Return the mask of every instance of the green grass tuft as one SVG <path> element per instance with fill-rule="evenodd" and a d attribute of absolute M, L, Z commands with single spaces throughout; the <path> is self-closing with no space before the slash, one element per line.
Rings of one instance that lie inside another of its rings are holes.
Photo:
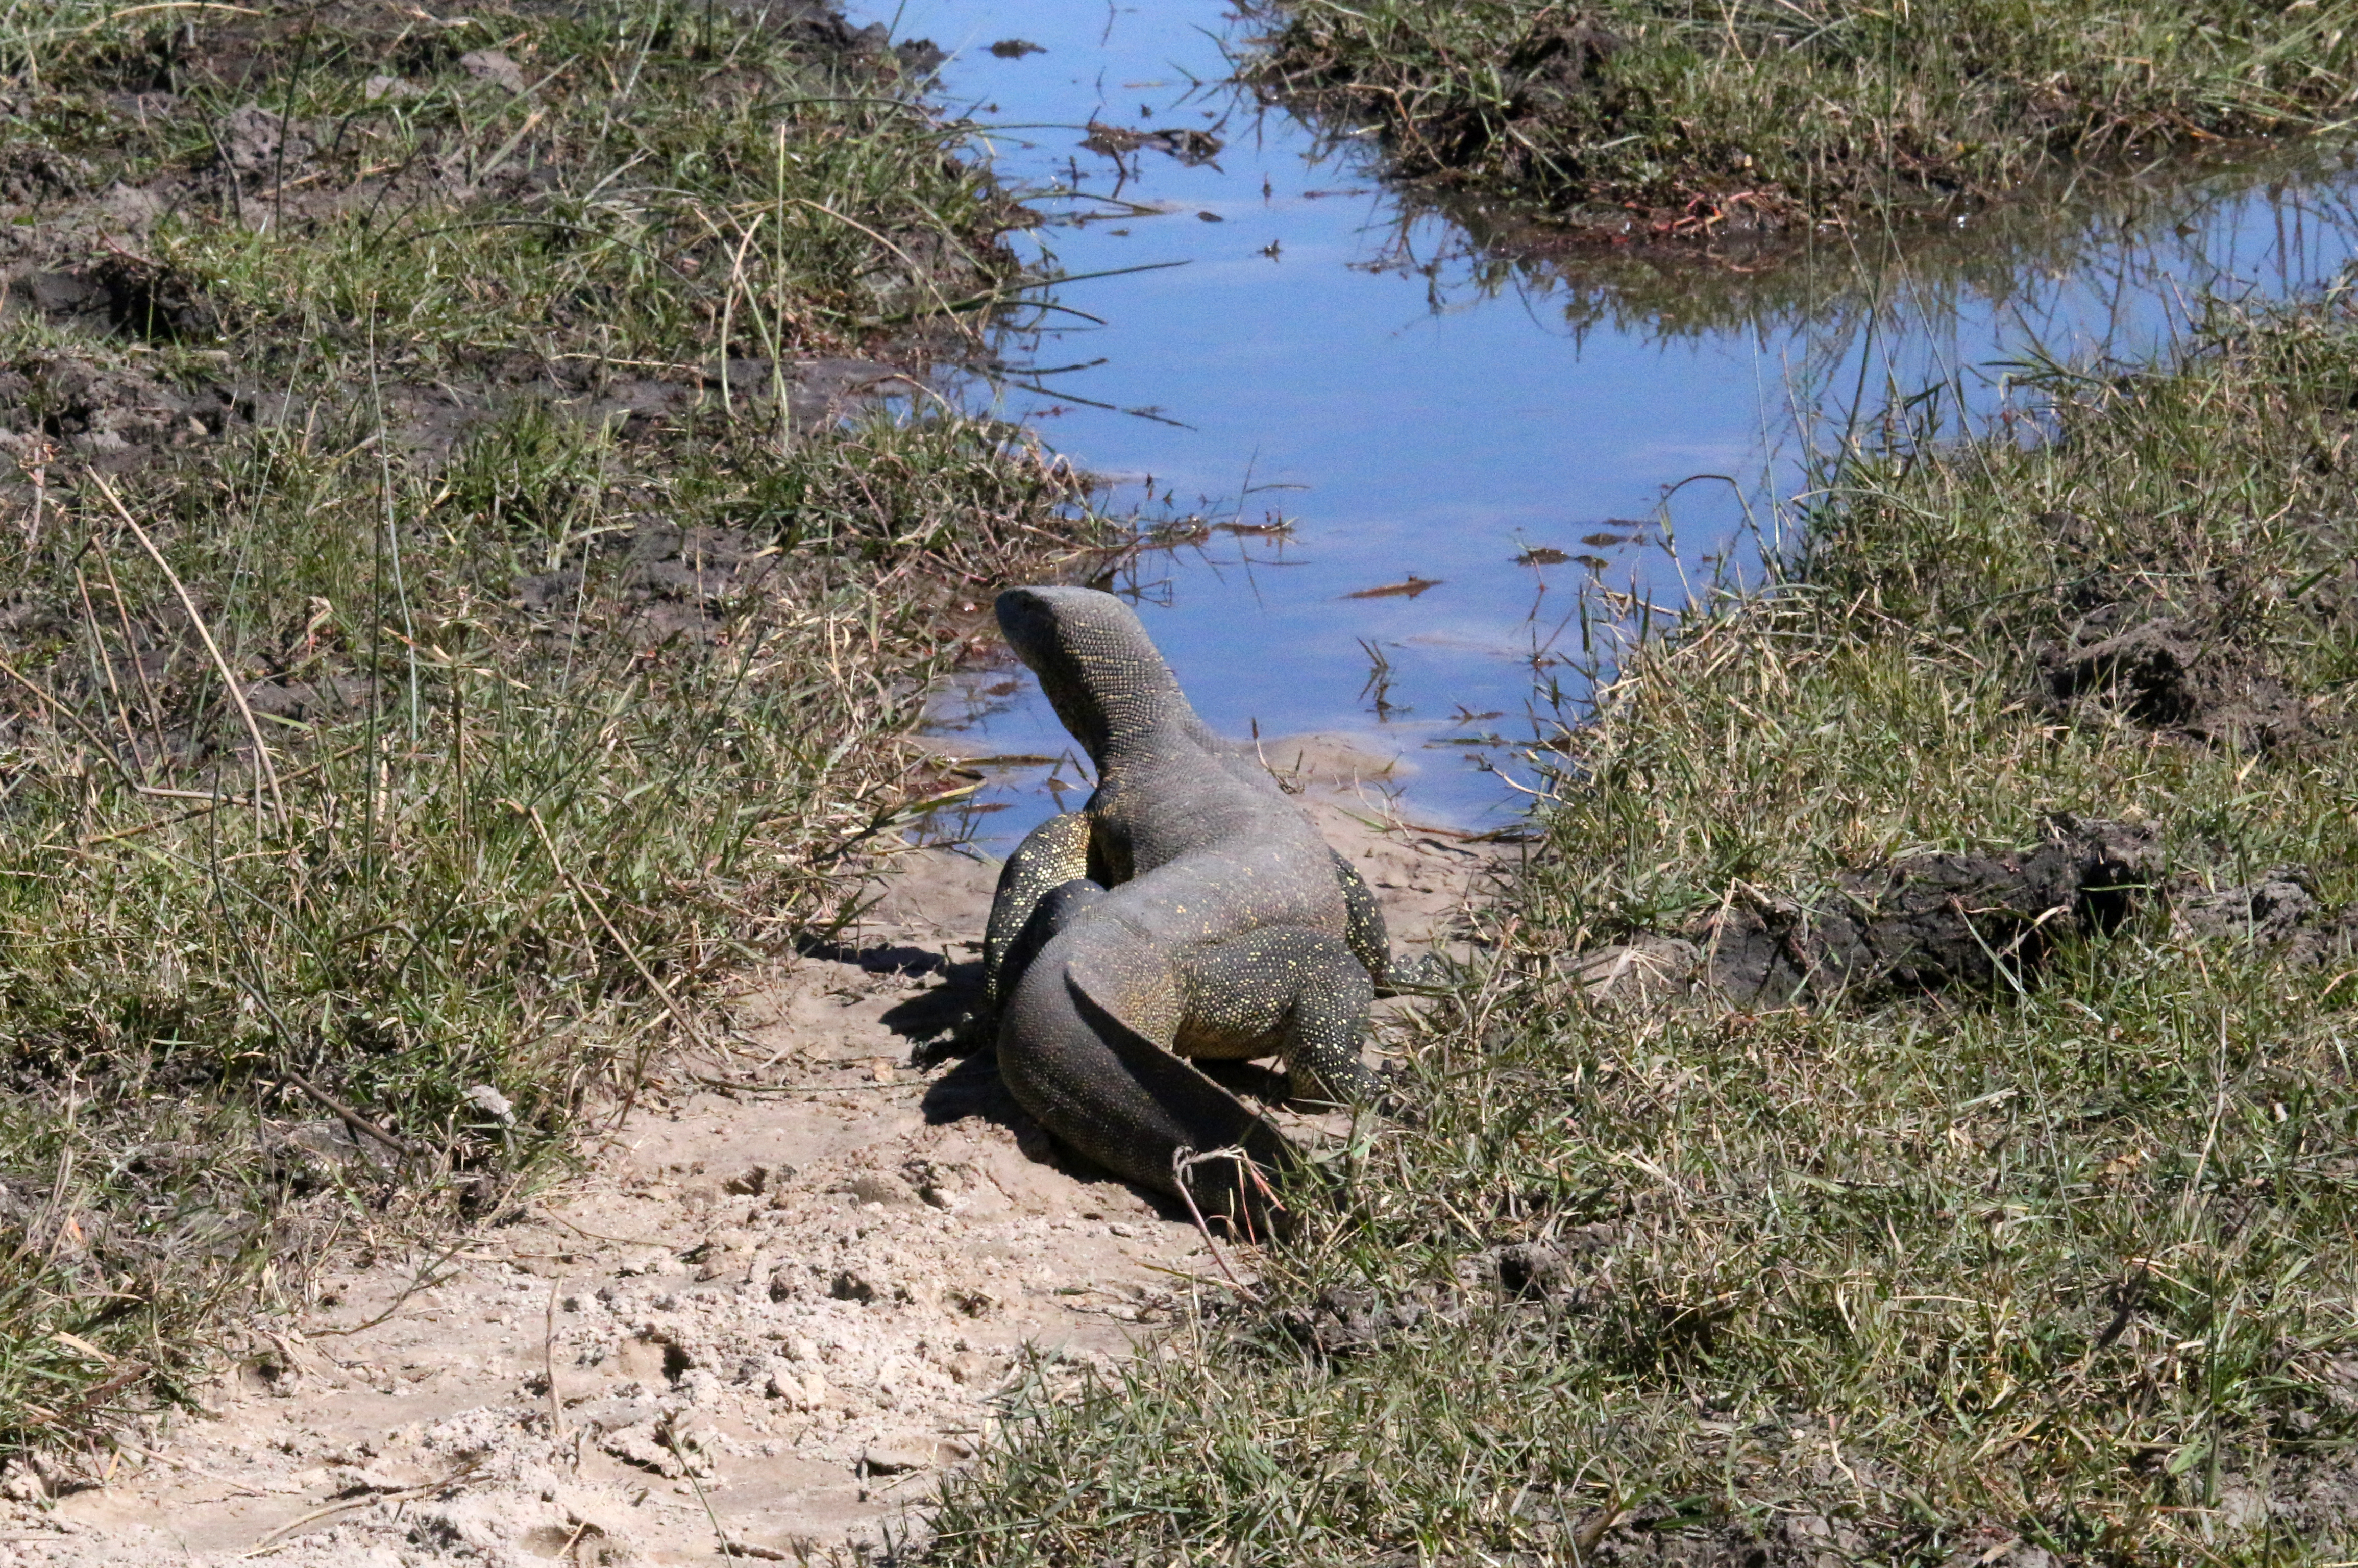
<path fill-rule="evenodd" d="M 1295 1 L 1271 9 L 1272 33 L 1248 74 L 1263 91 L 1381 129 L 1390 168 L 1411 180 L 1526 204 L 1601 234 L 1695 238 L 1952 210 L 2066 171 L 2100 180 L 2175 147 L 2346 125 L 2358 102 L 2358 28 L 2337 5 L 2198 0 L 2128 5 L 2114 0 L 1944 0 L 1882 6 L 1839 0 L 1733 0 L 1725 5 L 1619 0 L 1574 9 L 1536 0 Z"/>

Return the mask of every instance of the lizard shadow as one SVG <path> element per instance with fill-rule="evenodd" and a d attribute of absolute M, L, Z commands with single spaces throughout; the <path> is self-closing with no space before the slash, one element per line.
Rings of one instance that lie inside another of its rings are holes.
<path fill-rule="evenodd" d="M 878 1019 L 887 1030 L 913 1043 L 913 1058 L 917 1065 L 928 1065 L 959 1052 L 953 1036 L 961 1020 L 979 1004 L 983 992 L 984 967 L 980 959 L 952 960 L 938 951 L 904 943 L 882 942 L 860 946 L 828 940 L 810 940 L 798 945 L 802 955 L 854 966 L 867 973 L 939 977 L 939 983 L 886 1010 Z"/>

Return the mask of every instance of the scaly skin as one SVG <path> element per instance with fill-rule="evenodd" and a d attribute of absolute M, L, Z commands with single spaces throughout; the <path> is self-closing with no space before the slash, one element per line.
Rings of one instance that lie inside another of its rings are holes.
<path fill-rule="evenodd" d="M 1099 786 L 1083 811 L 1053 818 L 1027 837 L 1002 871 L 990 920 L 985 952 L 987 1005 L 997 1011 L 1000 1070 L 1019 1102 L 1069 1147 L 1128 1179 L 1177 1194 L 1174 1161 L 1188 1153 L 1239 1147 L 1263 1166 L 1282 1168 L 1288 1145 L 1272 1126 L 1183 1059 L 1282 1055 L 1296 1098 L 1347 1105 L 1369 1098 L 1374 1080 L 1358 1057 L 1371 1000 L 1389 956 L 1381 915 L 1369 891 L 1251 754 L 1212 734 L 1196 717 L 1132 611 L 1111 595 L 1076 588 L 1011 589 L 996 601 L 1001 627 L 1098 772 Z M 1193 1167 L 1189 1188 L 1249 1223 L 1260 1187 L 1228 1160 Z"/>

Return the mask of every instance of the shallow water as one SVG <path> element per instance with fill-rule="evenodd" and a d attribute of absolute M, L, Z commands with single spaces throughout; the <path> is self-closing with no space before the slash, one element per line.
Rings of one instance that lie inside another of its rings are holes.
<path fill-rule="evenodd" d="M 1809 449 L 1897 397 L 1942 384 L 1970 418 L 2007 408 L 2006 362 L 2139 357 L 2167 344 L 2204 290 L 2268 298 L 2329 281 L 2358 254 L 2358 175 L 2338 152 L 2156 175 L 2094 209 L 2050 200 L 1898 238 L 1842 238 L 1781 265 L 1705 269 L 1629 252 L 1515 265 L 1487 259 L 1465 222 L 1404 203 L 1368 174 L 1364 153 L 1220 85 L 1248 26 L 1201 0 L 1136 6 L 1008 0 L 915 0 L 854 14 L 945 49 L 941 98 L 990 125 L 1001 173 L 1046 221 L 1026 236 L 1068 275 L 1032 329 L 1004 335 L 1005 375 L 968 390 L 1117 486 L 1112 505 L 1282 533 L 1214 532 L 1195 546 L 1142 556 L 1128 577 L 1148 625 L 1208 723 L 1228 734 L 1338 731 L 1401 763 L 1402 810 L 1414 819 L 1495 827 L 1523 805 L 1514 740 L 1579 697 L 1585 579 L 1672 608 L 1719 574 L 1736 580 L 1788 523 Z M 1019 668 L 978 674 L 942 699 L 941 724 L 970 755 L 1068 754 L 1071 747 Z M 970 827 L 982 846 L 1003 854 L 1086 767 L 996 768 Z M 1089 123 L 1215 136 L 1217 157 L 1195 163 L 1148 146 L 1118 157 L 1081 146 Z M 1437 584 L 1417 594 L 1351 597 L 1413 579 Z M 1572 557 L 1549 566 L 1518 563 L 1534 546 Z"/>

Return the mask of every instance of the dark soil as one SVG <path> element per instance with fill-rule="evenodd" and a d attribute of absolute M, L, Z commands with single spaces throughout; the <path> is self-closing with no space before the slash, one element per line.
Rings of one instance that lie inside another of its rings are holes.
<path fill-rule="evenodd" d="M 2050 821 L 2046 841 L 2027 852 L 2001 855 L 1943 853 L 1902 858 L 1867 870 L 1841 872 L 1832 892 L 1805 899 L 1743 890 L 1682 935 L 1650 935 L 1582 958 L 1581 970 L 1603 992 L 1701 989 L 1735 1006 L 1752 1009 L 1873 1000 L 1902 994 L 1981 989 L 2033 975 L 2061 940 L 2115 930 L 2154 886 L 2159 866 L 2154 834 L 2145 827 L 2059 816 Z"/>
<path fill-rule="evenodd" d="M 2099 568 L 2071 585 L 2063 595 L 2067 622 L 2061 636 L 2039 649 L 2039 699 L 2060 717 L 2100 721 L 2120 720 L 2197 742 L 2261 752 L 2315 740 L 2336 721 L 2324 698 L 2295 689 L 2279 668 L 2285 620 L 2315 633 L 2348 627 L 2358 600 L 2358 557 L 2295 585 L 2249 579 L 2230 561 L 2190 582 L 2157 570 Z M 2071 556 L 2087 556 L 2099 548 L 2092 523 L 2071 514 L 2051 514 L 2041 519 Z"/>
<path fill-rule="evenodd" d="M 108 363 L 104 354 L 67 350 L 20 357 L 0 365 L 0 448 L 28 468 L 37 470 L 59 454 L 81 459 L 110 472 L 131 467 L 160 452 L 192 447 L 218 438 L 232 425 L 251 423 L 256 408 L 254 395 L 225 381 L 200 380 L 193 386 L 176 385 L 129 363 Z"/>
<path fill-rule="evenodd" d="M 2358 953 L 2358 906 L 2331 910 L 2322 907 L 2316 894 L 2314 878 L 2307 867 L 2290 865 L 2274 868 L 2251 883 L 2215 889 L 2192 881 L 2172 888 L 2172 920 L 2181 933 L 2197 940 L 2242 942 L 2278 957 L 2290 965 L 2307 968 L 2347 960 Z"/>
<path fill-rule="evenodd" d="M 2108 710 L 2146 728 L 2246 751 L 2273 749 L 2313 735 L 2319 722 L 2315 702 L 2288 689 L 2233 632 L 2230 618 L 2214 609 L 2137 619 L 2136 606 L 2113 602 L 2082 618 L 2065 643 L 2041 653 L 2046 695 L 2060 711 Z"/>

